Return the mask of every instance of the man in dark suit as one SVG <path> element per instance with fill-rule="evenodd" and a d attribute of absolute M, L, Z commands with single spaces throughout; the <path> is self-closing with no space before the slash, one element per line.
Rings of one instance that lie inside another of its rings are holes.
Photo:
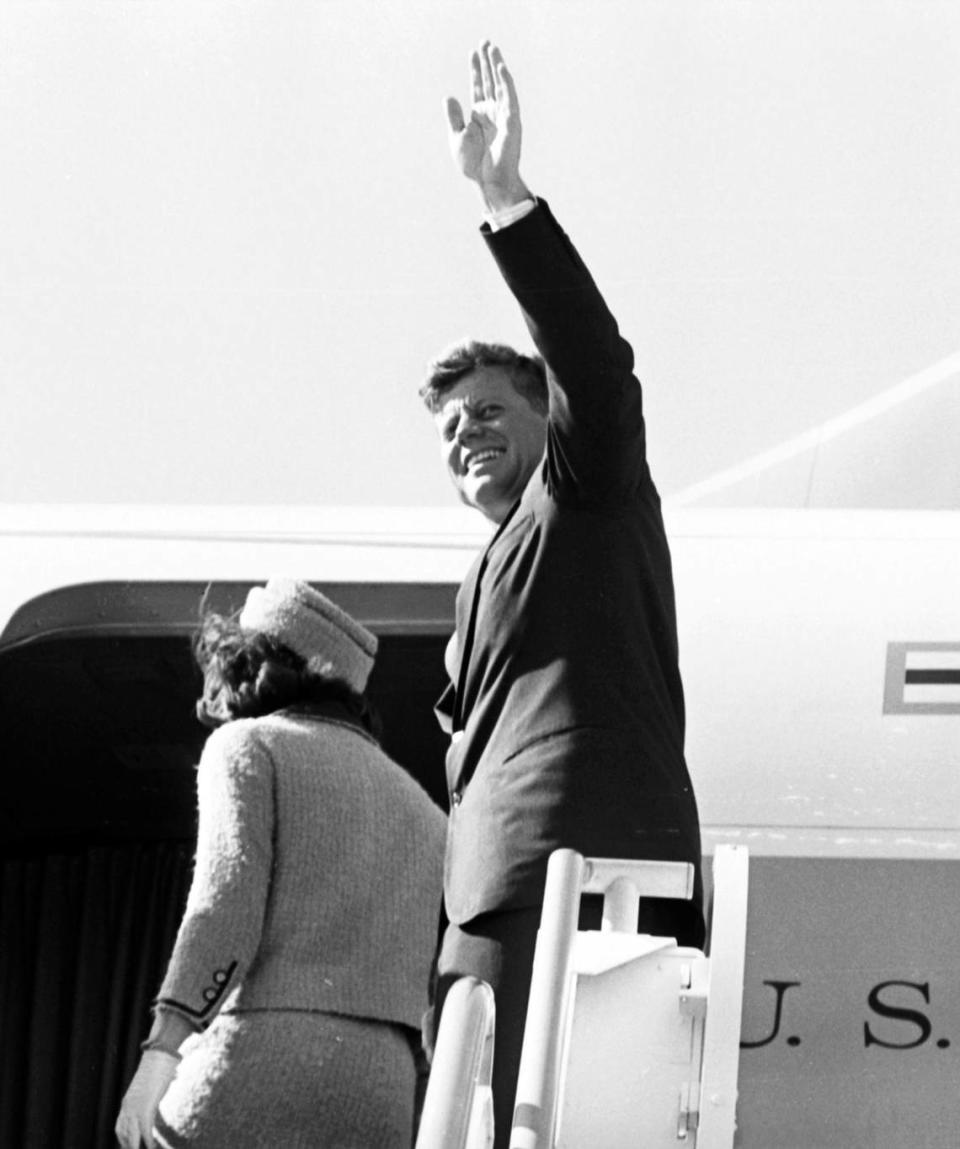
<path fill-rule="evenodd" d="M 647 469 L 641 387 L 633 372 L 633 357 L 587 270 L 543 200 L 534 199 L 519 175 L 521 124 L 515 86 L 498 50 L 487 43 L 472 58 L 472 110 L 468 121 L 455 99 L 447 104 L 452 151 L 461 173 L 476 183 L 484 202 L 486 242 L 522 312 L 542 360 L 498 345 L 465 343 L 435 362 L 421 393 L 437 424 L 444 461 L 460 497 L 496 524 L 495 536 L 475 562 L 458 595 L 455 638 L 448 653 L 451 686 L 441 703 L 452 737 L 446 765 L 451 804 L 445 875 L 445 907 L 449 922 L 438 959 L 438 1008 L 455 978 L 469 972 L 493 984 L 497 1003 L 494 1087 L 498 1147 L 508 1142 L 533 953 L 549 854 L 562 845 L 591 856 L 685 860 L 698 867 L 694 902 L 647 902 L 640 927 L 698 947 L 703 941 L 699 824 L 683 751 L 684 705 L 679 669 L 671 561 L 657 493 Z"/>

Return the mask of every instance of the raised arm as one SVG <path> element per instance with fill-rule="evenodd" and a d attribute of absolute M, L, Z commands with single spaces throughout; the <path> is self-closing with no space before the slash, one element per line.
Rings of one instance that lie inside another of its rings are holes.
<path fill-rule="evenodd" d="M 446 101 L 451 151 L 461 173 L 476 184 L 493 226 L 485 228 L 487 242 L 514 297 L 520 305 L 532 337 L 547 366 L 550 405 L 548 466 L 552 489 L 581 501 L 617 502 L 648 487 L 641 388 L 633 372 L 634 356 L 582 260 L 543 202 L 526 214 L 509 210 L 527 202 L 532 207 L 534 198 L 520 175 L 521 121 L 517 88 L 498 48 L 487 42 L 471 58 L 472 104 L 468 120 L 456 99 Z"/>

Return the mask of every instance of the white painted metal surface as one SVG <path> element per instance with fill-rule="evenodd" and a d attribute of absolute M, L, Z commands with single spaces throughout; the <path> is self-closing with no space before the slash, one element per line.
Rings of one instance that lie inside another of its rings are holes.
<path fill-rule="evenodd" d="M 636 934 L 638 899 L 647 896 L 691 897 L 692 867 L 677 863 L 585 859 L 573 850 L 555 850 L 549 864 L 541 927 L 538 937 L 510 1143 L 511 1149 L 580 1149 L 593 1144 L 609 1149 L 674 1149 L 678 1141 L 691 1149 L 733 1149 L 747 906 L 747 852 L 741 847 L 721 847 L 714 870 L 715 905 L 710 956 L 675 944 L 675 939 Z M 577 933 L 578 904 L 583 891 L 604 893 L 604 929 Z"/>
<path fill-rule="evenodd" d="M 451 987 L 445 1002 L 415 1149 L 490 1149 L 493 1136 L 492 1094 L 490 1088 L 495 1027 L 495 1001 L 490 985 L 474 977 L 462 977 Z"/>

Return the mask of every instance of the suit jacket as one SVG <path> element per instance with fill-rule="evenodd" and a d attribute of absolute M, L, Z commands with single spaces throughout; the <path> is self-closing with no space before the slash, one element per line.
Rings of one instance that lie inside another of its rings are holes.
<path fill-rule="evenodd" d="M 198 770 L 199 821 L 195 870 L 186 910 L 156 1005 L 180 1014 L 198 1029 L 207 1026 L 218 1013 L 270 1009 L 318 1010 L 419 1026 L 425 1008 L 440 896 L 445 818 L 421 787 L 334 704 L 288 708 L 260 718 L 235 720 L 214 731 L 206 743 Z"/>
<path fill-rule="evenodd" d="M 692 861 L 700 869 L 698 811 L 684 759 L 684 702 L 680 676 L 671 561 L 657 493 L 647 468 L 641 386 L 633 373 L 633 355 L 579 256 L 542 201 L 527 217 L 485 238 L 548 367 L 549 413 L 545 454 L 518 502 L 472 567 L 457 596 L 458 664 L 455 668 L 452 713 L 453 737 L 446 760 L 451 806 L 445 867 L 445 904 L 450 919 L 460 925 L 485 912 L 538 904 L 542 899 L 547 858 L 554 848 L 568 846 L 594 856 Z"/>

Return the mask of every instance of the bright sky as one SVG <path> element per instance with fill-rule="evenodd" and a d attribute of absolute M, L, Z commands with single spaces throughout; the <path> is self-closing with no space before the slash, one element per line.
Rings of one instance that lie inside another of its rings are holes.
<path fill-rule="evenodd" d="M 0 395 L 3 403 L 0 502 L 447 504 L 452 498 L 416 388 L 428 357 L 464 334 L 529 344 L 524 327 L 477 234 L 478 205 L 448 158 L 441 102 L 448 93 L 467 98 L 468 52 L 487 34 L 500 43 L 518 83 L 525 128 L 524 175 L 573 236 L 635 349 L 646 394 L 653 471 L 665 495 L 688 488 L 868 401 L 960 351 L 960 7 L 955 0 L 511 0 L 504 2 L 308 0 L 256 4 L 169 0 L 6 1 L 0 9 Z"/>

